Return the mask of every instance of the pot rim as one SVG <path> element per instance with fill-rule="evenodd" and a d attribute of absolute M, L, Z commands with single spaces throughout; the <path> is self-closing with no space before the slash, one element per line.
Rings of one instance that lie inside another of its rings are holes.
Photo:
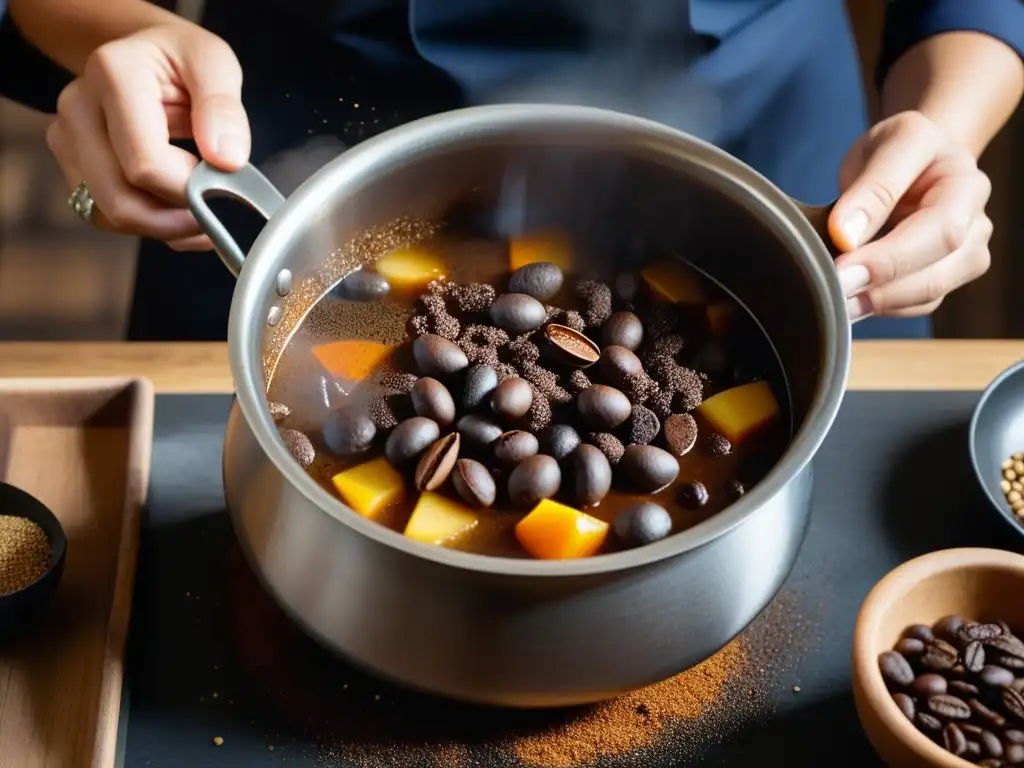
<path fill-rule="evenodd" d="M 851 334 L 844 297 L 832 259 L 823 243 L 794 201 L 751 167 L 705 141 L 653 121 L 600 108 L 526 103 L 472 107 L 426 117 L 392 129 L 349 149 L 315 173 L 291 195 L 265 226 L 244 262 L 232 301 L 229 320 L 229 359 L 239 407 L 262 450 L 285 478 L 321 511 L 376 543 L 434 563 L 476 572 L 515 577 L 569 577 L 607 573 L 645 566 L 694 550 L 728 533 L 767 503 L 809 464 L 835 419 L 843 397 L 850 362 Z M 816 309 L 824 329 L 818 385 L 806 418 L 781 459 L 753 489 L 724 510 L 697 525 L 653 544 L 631 550 L 572 560 L 539 560 L 503 558 L 471 553 L 418 542 L 354 512 L 307 475 L 280 440 L 266 405 L 261 369 L 263 322 L 254 322 L 267 291 L 272 291 L 278 266 L 272 257 L 306 226 L 310 217 L 324 211 L 337 186 L 358 183 L 389 158 L 449 147 L 463 141 L 504 134 L 517 128 L 535 127 L 539 124 L 552 127 L 603 127 L 613 133 L 627 133 L 636 140 L 695 165 L 709 181 L 723 189 L 792 245 L 792 252 L 803 254 L 806 278 L 816 287 Z"/>

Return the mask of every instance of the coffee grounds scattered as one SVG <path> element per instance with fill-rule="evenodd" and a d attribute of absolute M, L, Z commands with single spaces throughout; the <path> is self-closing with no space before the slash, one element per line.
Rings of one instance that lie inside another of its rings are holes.
<path fill-rule="evenodd" d="M 517 337 L 508 343 L 507 348 L 510 362 L 518 367 L 524 365 L 536 363 L 540 358 L 540 352 L 538 346 L 531 341 L 533 334 L 524 334 Z"/>
<path fill-rule="evenodd" d="M 552 412 L 549 400 L 534 385 L 534 396 L 530 408 L 527 413 L 525 419 L 528 430 L 536 434 L 549 426 L 552 420 Z"/>
<path fill-rule="evenodd" d="M 580 369 L 573 369 L 567 378 L 567 389 L 572 393 L 577 394 L 592 386 L 592 382 L 584 371 Z"/>
<path fill-rule="evenodd" d="M 628 374 L 624 377 L 621 389 L 634 404 L 642 405 L 646 404 L 649 399 L 658 393 L 659 389 L 659 385 L 644 371 Z"/>
<path fill-rule="evenodd" d="M 596 447 L 604 453 L 609 462 L 613 465 L 618 464 L 624 454 L 625 448 L 621 441 L 614 435 L 610 433 L 601 433 L 593 432 L 587 434 L 585 440 Z"/>
<path fill-rule="evenodd" d="M 680 314 L 678 309 L 675 305 L 665 302 L 658 302 L 653 304 L 649 310 L 642 319 L 646 334 L 652 338 L 662 337 L 672 333 L 680 325 Z"/>
<path fill-rule="evenodd" d="M 548 313 L 548 321 L 567 326 L 578 332 L 583 333 L 586 329 L 586 323 L 580 313 L 574 310 L 565 310 L 554 306 L 548 305 L 546 309 Z"/>
<path fill-rule="evenodd" d="M 623 441 L 626 445 L 639 444 L 646 445 L 651 443 L 659 433 L 661 429 L 660 421 L 654 412 L 641 405 L 634 405 L 630 417 L 627 421 L 623 433 Z"/>
<path fill-rule="evenodd" d="M 587 327 L 598 328 L 611 316 L 613 310 L 611 290 L 607 284 L 595 280 L 581 279 L 575 284 L 575 294 L 586 304 L 582 315 Z"/>
<path fill-rule="evenodd" d="M 466 284 L 448 283 L 447 293 L 451 298 L 459 312 L 481 314 L 487 312 L 496 296 L 496 292 L 493 286 L 483 283 L 474 283 Z"/>
<path fill-rule="evenodd" d="M 559 378 L 556 374 L 544 367 L 533 362 L 526 361 L 517 365 L 520 375 L 534 386 L 535 392 L 552 403 L 559 404 L 564 404 L 572 401 L 572 394 L 558 384 Z"/>
<path fill-rule="evenodd" d="M 418 378 L 417 374 L 396 370 L 386 365 L 380 372 L 378 379 L 379 386 L 384 390 L 390 393 L 394 393 L 409 394 Z"/>
<path fill-rule="evenodd" d="M 674 393 L 668 390 L 658 392 L 653 395 L 646 401 L 645 405 L 650 408 L 657 416 L 663 420 L 667 419 L 672 413 L 672 409 L 674 397 Z"/>
<path fill-rule="evenodd" d="M 512 365 L 509 363 L 499 362 L 493 365 L 497 375 L 498 382 L 499 384 L 507 379 L 519 377 L 519 371 Z"/>
<path fill-rule="evenodd" d="M 663 391 L 671 392 L 676 396 L 672 406 L 682 412 L 686 412 L 694 409 L 703 401 L 704 381 L 697 372 L 679 365 L 670 356 L 664 355 L 655 359 L 651 369 L 652 375 L 659 383 Z"/>
<path fill-rule="evenodd" d="M 404 409 L 396 408 L 398 398 L 407 397 L 403 395 L 390 395 L 383 393 L 378 393 L 369 397 L 368 408 L 369 415 L 376 428 L 381 430 L 390 429 L 397 425 L 400 420 L 399 415 Z"/>
<path fill-rule="evenodd" d="M 462 330 L 461 323 L 448 311 L 443 294 L 436 292 L 429 292 L 421 295 L 420 300 L 429 319 L 428 326 L 431 332 L 451 341 L 456 341 L 459 337 Z"/>

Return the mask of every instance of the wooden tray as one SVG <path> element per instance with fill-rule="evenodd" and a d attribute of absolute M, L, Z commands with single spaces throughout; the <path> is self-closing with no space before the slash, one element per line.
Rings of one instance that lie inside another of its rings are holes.
<path fill-rule="evenodd" d="M 0 768 L 114 768 L 118 758 L 118 722 L 122 697 L 123 663 L 138 549 L 141 514 L 148 487 L 153 428 L 154 392 L 149 380 L 129 378 L 102 379 L 0 379 L 0 478 L 37 496 L 61 521 L 68 538 L 67 568 L 54 601 L 27 635 L 0 649 Z"/>

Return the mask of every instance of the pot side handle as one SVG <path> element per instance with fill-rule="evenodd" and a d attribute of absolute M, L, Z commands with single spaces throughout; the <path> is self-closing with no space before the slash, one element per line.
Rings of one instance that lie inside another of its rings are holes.
<path fill-rule="evenodd" d="M 245 259 L 245 254 L 222 222 L 212 211 L 206 201 L 206 197 L 228 197 L 248 205 L 269 220 L 285 201 L 284 197 L 270 181 L 252 164 L 247 164 L 235 172 L 225 172 L 203 161 L 199 163 L 191 175 L 187 185 L 187 199 L 190 208 L 203 230 L 210 238 L 218 255 L 231 273 L 237 278 Z"/>
<path fill-rule="evenodd" d="M 834 260 L 843 252 L 834 244 L 828 229 L 828 219 L 837 201 L 835 200 L 827 204 L 818 206 L 805 204 L 793 198 L 794 203 L 814 229 Z"/>

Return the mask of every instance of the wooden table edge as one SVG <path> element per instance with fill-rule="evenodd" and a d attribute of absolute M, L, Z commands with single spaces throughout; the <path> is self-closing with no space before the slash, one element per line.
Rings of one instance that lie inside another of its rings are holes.
<path fill-rule="evenodd" d="M 142 376 L 151 380 L 158 394 L 219 394 L 233 392 L 226 343 L 26 342 L 0 342 L 0 377 L 89 377 Z M 1024 340 L 927 340 L 923 341 L 855 341 L 848 386 L 850 390 L 981 390 L 1003 370 L 1024 358 Z"/>

